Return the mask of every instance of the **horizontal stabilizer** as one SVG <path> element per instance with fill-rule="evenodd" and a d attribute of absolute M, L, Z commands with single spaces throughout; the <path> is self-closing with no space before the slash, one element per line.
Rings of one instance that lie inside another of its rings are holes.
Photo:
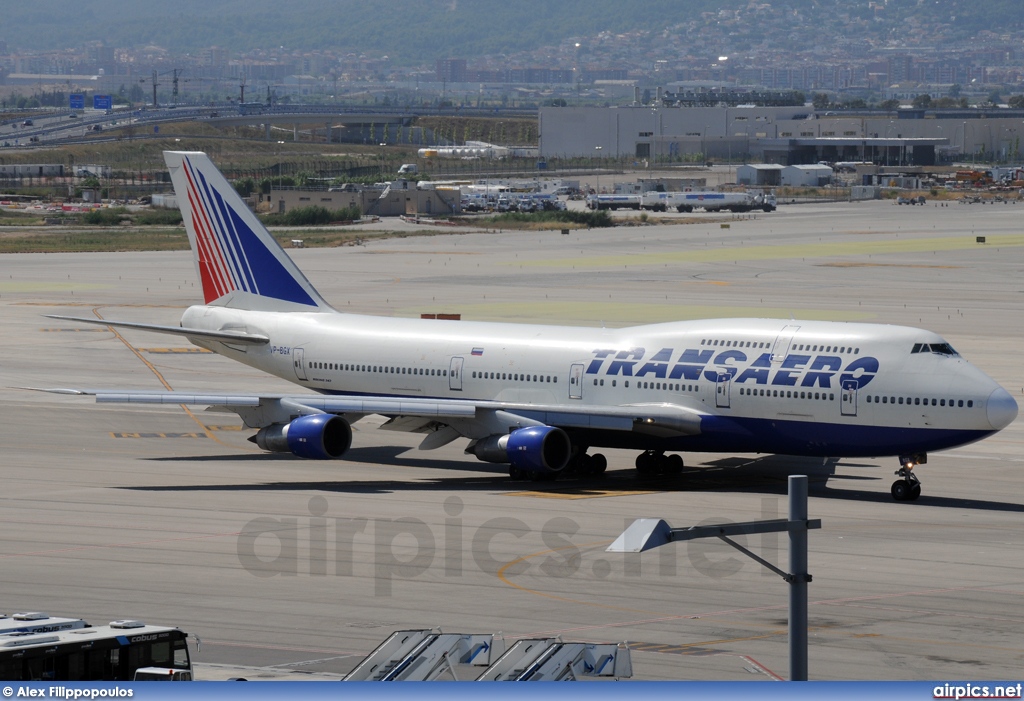
<path fill-rule="evenodd" d="M 258 334 L 252 334 L 241 331 L 226 330 L 214 331 L 198 329 L 192 329 L 179 326 L 168 326 L 143 323 L 84 318 L 56 315 L 43 315 L 48 318 L 119 328 L 127 328 L 188 337 L 192 338 L 238 344 L 252 344 L 259 345 L 269 343 L 269 337 Z"/>

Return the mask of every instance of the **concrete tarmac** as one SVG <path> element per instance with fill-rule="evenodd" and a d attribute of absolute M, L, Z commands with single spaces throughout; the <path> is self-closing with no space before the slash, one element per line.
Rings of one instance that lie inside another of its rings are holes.
<path fill-rule="evenodd" d="M 609 451 L 606 478 L 510 484 L 502 468 L 462 454 L 464 440 L 432 452 L 415 451 L 420 436 L 378 430 L 379 417 L 358 423 L 348 460 L 316 462 L 257 451 L 235 416 L 169 407 L 97 405 L 89 398 L 28 392 L 18 387 L 130 388 L 246 392 L 296 391 L 294 386 L 190 347 L 183 339 L 128 330 L 116 332 L 41 317 L 49 312 L 176 325 L 184 308 L 201 300 L 190 253 L 0 255 L 0 302 L 6 351 L 0 367 L 0 523 L 0 610 L 39 610 L 101 623 L 125 617 L 178 626 L 201 639 L 200 674 L 304 678 L 310 673 L 344 673 L 395 629 L 439 627 L 448 632 L 502 632 L 506 637 L 559 636 L 566 640 L 630 641 L 636 679 L 767 680 L 788 675 L 787 584 L 720 542 L 695 541 L 628 558 L 603 551 L 634 517 L 663 517 L 676 526 L 785 516 L 787 473 L 810 475 L 810 517 L 823 519 L 823 529 L 810 532 L 810 678 L 815 679 L 1019 680 L 1024 652 L 1024 462 L 1021 421 L 983 442 L 935 455 L 917 469 L 925 490 L 917 503 L 894 503 L 889 494 L 896 458 L 813 461 L 782 456 L 685 454 L 686 473 L 676 479 L 637 480 L 631 452 Z M 624 226 L 600 230 L 482 233 L 376 240 L 354 247 L 290 251 L 313 284 L 340 310 L 398 316 L 445 312 L 471 319 L 613 326 L 679 319 L 746 315 L 904 324 L 934 330 L 1022 401 L 1024 330 L 1024 205 L 901 206 L 871 202 L 788 206 L 752 217 L 679 215 L 651 217 L 672 224 Z M 786 568 L 787 540 L 780 536 L 751 536 L 743 542 L 757 554 Z"/>

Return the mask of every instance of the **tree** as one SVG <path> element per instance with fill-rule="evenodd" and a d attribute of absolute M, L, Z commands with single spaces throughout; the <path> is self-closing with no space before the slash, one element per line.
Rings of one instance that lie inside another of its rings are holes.
<path fill-rule="evenodd" d="M 239 194 L 243 197 L 248 197 L 256 190 L 256 184 L 253 178 L 249 177 L 245 177 L 235 181 L 234 183 L 234 187 Z"/>
<path fill-rule="evenodd" d="M 1014 95 L 1008 98 L 1008 103 L 1009 107 L 1016 109 L 1024 108 L 1024 95 Z"/>
<path fill-rule="evenodd" d="M 884 110 L 891 111 L 898 109 L 900 105 L 900 101 L 897 99 L 888 99 L 879 103 L 879 108 Z"/>
<path fill-rule="evenodd" d="M 812 103 L 815 109 L 826 109 L 830 103 L 830 97 L 825 93 L 814 93 L 812 96 Z"/>
<path fill-rule="evenodd" d="M 988 104 L 994 106 L 998 106 L 1002 101 L 999 91 L 994 91 L 988 96 L 987 100 Z"/>
<path fill-rule="evenodd" d="M 920 109 L 926 109 L 932 107 L 932 97 L 928 94 L 920 94 L 914 98 L 912 102 L 913 107 Z"/>
<path fill-rule="evenodd" d="M 128 99 L 131 103 L 142 102 L 145 98 L 145 93 L 142 87 L 137 84 L 133 84 L 128 90 Z"/>

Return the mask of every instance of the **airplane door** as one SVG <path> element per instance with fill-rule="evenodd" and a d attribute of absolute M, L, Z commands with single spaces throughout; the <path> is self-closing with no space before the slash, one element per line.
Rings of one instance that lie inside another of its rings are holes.
<path fill-rule="evenodd" d="M 572 364 L 570 370 L 569 398 L 578 400 L 582 399 L 583 374 L 584 364 Z"/>
<path fill-rule="evenodd" d="M 293 348 L 293 367 L 296 375 L 299 380 L 303 381 L 307 380 L 304 363 L 304 348 Z"/>
<path fill-rule="evenodd" d="M 730 392 L 731 388 L 731 376 L 727 373 L 719 373 L 717 377 L 716 388 L 716 407 L 723 408 L 730 408 L 731 404 Z"/>
<path fill-rule="evenodd" d="M 844 416 L 857 416 L 858 382 L 854 380 L 848 380 L 843 385 L 841 393 L 841 414 Z"/>
<path fill-rule="evenodd" d="M 771 358 L 771 363 L 781 363 L 788 354 L 793 339 L 800 326 L 796 325 L 788 325 L 781 330 L 772 347 Z"/>
<path fill-rule="evenodd" d="M 452 357 L 451 359 L 449 373 L 449 384 L 450 390 L 458 391 L 462 391 L 462 374 L 464 361 L 464 357 Z"/>

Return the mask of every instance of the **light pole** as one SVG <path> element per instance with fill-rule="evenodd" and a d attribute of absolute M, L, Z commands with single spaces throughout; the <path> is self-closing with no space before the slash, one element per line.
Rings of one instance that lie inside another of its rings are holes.
<path fill-rule="evenodd" d="M 651 164 L 652 172 L 656 165 L 657 142 L 658 130 L 658 110 L 653 108 L 652 113 L 653 120 L 651 136 Z"/>
<path fill-rule="evenodd" d="M 808 530 L 821 528 L 821 519 L 807 519 L 807 475 L 791 475 L 788 480 L 789 488 L 789 518 L 708 526 L 695 526 L 687 528 L 673 528 L 663 520 L 646 518 L 636 520 L 607 548 L 607 552 L 638 553 L 673 542 L 703 538 L 716 537 L 782 577 L 789 585 L 789 644 L 791 681 L 806 681 L 808 677 L 807 650 L 808 641 L 807 584 L 812 580 L 807 571 Z M 729 536 L 788 531 L 790 540 L 788 573 L 778 568 L 729 538 Z"/>
<path fill-rule="evenodd" d="M 595 151 L 598 161 L 596 174 L 597 180 L 597 184 L 596 193 L 600 196 L 600 170 L 601 166 L 600 159 L 601 153 L 600 153 L 603 147 L 599 145 L 595 147 Z"/>

